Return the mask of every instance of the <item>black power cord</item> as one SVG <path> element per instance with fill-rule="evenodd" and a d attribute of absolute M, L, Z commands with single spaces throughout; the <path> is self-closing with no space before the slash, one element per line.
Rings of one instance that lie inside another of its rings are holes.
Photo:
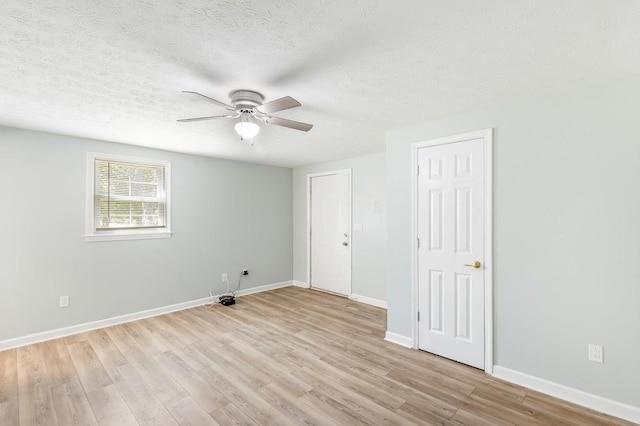
<path fill-rule="evenodd" d="M 220 296 L 219 299 L 220 303 L 225 306 L 229 306 L 234 304 L 236 303 L 235 298 L 236 298 L 241 285 L 242 279 L 242 277 L 248 275 L 248 270 L 244 269 L 243 269 L 241 274 L 240 275 L 238 280 L 238 284 L 235 290 L 231 292 L 231 294 Z"/>

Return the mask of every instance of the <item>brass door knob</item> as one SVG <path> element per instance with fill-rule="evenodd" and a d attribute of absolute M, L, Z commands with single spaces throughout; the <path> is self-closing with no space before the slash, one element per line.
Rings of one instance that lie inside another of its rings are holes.
<path fill-rule="evenodd" d="M 479 269 L 482 265 L 480 261 L 475 261 L 471 264 L 466 264 L 463 266 L 472 267 L 476 269 Z"/>

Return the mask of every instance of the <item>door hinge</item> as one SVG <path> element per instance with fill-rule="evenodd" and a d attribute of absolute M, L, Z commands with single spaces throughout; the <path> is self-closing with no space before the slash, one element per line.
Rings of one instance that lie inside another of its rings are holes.
<path fill-rule="evenodd" d="M 420 239 L 421 238 L 417 237 L 417 247 L 419 250 L 420 246 Z"/>
<path fill-rule="evenodd" d="M 417 319 L 419 323 L 420 320 L 420 313 L 418 310 L 417 315 Z"/>
<path fill-rule="evenodd" d="M 417 169 L 417 174 L 419 177 L 420 171 L 420 167 L 418 164 Z"/>

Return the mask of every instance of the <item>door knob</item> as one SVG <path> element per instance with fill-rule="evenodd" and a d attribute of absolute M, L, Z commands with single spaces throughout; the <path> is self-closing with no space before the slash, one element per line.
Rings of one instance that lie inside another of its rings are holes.
<path fill-rule="evenodd" d="M 344 246 L 348 246 L 348 241 L 347 243 L 346 241 L 341 244 Z"/>
<path fill-rule="evenodd" d="M 463 266 L 472 267 L 478 269 L 482 266 L 480 261 L 475 261 L 471 264 L 466 264 Z"/>

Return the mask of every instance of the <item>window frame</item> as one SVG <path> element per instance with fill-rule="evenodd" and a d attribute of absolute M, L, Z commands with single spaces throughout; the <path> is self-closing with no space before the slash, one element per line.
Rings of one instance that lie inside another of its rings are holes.
<path fill-rule="evenodd" d="M 85 233 L 84 237 L 86 242 L 101 241 L 133 240 L 146 239 L 170 238 L 172 234 L 171 229 L 171 161 L 155 160 L 136 157 L 91 152 L 87 152 L 86 159 L 86 206 Z M 165 203 L 166 225 L 164 228 L 121 229 L 105 230 L 97 230 L 95 224 L 95 159 L 102 160 L 124 162 L 143 165 L 159 166 L 164 167 L 165 171 L 164 181 L 165 185 Z"/>

